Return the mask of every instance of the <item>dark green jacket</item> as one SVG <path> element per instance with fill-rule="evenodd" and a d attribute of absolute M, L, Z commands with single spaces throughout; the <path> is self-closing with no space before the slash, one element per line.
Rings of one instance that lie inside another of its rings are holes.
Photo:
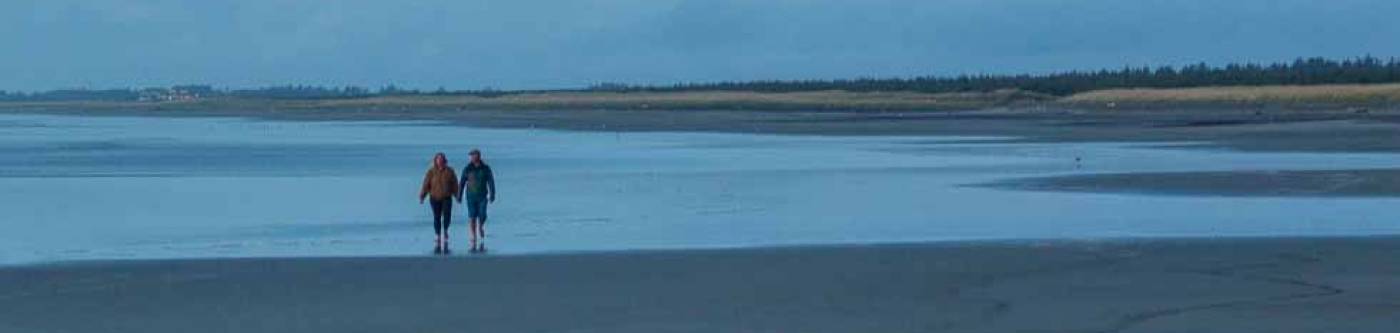
<path fill-rule="evenodd" d="M 483 199 L 489 197 L 495 198 L 496 191 L 493 173 L 489 165 L 483 162 L 479 166 L 469 163 L 464 168 L 461 175 L 460 188 L 463 193 L 462 197 L 474 199 Z"/>

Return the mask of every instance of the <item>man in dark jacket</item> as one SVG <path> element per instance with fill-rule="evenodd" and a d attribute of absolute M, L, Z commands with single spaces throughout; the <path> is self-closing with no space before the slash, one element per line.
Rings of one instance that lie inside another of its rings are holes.
<path fill-rule="evenodd" d="M 480 150 L 473 149 L 469 154 L 470 162 L 463 170 L 459 187 L 464 194 L 460 196 L 466 199 L 471 233 L 471 240 L 474 244 L 480 238 L 485 238 L 484 224 L 487 218 L 487 205 L 494 202 L 497 193 L 492 170 L 481 158 Z"/>

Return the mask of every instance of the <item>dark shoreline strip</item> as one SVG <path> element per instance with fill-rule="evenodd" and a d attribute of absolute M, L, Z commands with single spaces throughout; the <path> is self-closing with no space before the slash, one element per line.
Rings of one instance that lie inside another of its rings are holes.
<path fill-rule="evenodd" d="M 1137 194 L 1195 196 L 1327 198 L 1400 198 L 1400 169 L 1352 169 L 1348 170 L 1297 170 L 1178 172 L 1097 174 L 1014 179 L 969 186 L 1034 191 Z"/>

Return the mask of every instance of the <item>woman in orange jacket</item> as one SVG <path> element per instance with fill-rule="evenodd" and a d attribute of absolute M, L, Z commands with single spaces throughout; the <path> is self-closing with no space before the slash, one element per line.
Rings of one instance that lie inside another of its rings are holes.
<path fill-rule="evenodd" d="M 448 229 L 451 223 L 452 207 L 452 200 L 462 201 L 458 182 L 454 170 L 449 166 L 445 154 L 439 152 L 434 156 L 432 165 L 426 173 L 419 193 L 420 205 L 424 202 L 425 198 L 429 199 L 432 210 L 436 237 L 434 242 L 438 248 L 445 248 L 448 242 Z"/>

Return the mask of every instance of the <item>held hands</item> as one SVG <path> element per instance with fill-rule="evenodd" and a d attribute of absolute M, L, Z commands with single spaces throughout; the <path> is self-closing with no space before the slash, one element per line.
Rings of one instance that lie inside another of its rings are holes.
<path fill-rule="evenodd" d="M 488 198 L 488 202 L 493 204 L 496 199 L 495 195 L 493 194 Z"/>

